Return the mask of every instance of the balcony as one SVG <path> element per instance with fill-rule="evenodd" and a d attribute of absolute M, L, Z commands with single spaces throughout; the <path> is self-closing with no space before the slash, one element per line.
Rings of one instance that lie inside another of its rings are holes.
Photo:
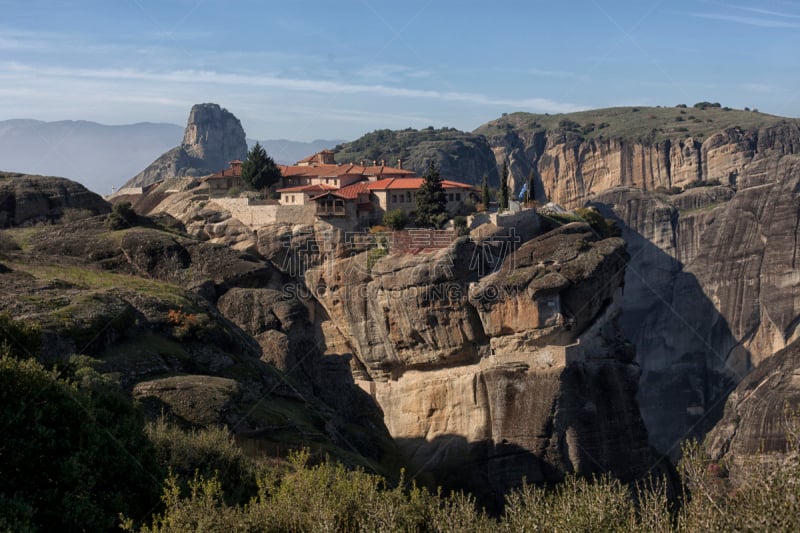
<path fill-rule="evenodd" d="M 320 204 L 318 203 L 316 208 L 315 215 L 320 217 L 333 216 L 346 216 L 347 214 L 345 205 L 339 204 L 334 205 L 328 204 Z"/>

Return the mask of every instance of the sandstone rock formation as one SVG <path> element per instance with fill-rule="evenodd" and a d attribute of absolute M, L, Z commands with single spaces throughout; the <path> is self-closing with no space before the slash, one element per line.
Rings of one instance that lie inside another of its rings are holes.
<path fill-rule="evenodd" d="M 42 331 L 41 349 L 29 354 L 51 363 L 79 353 L 99 359 L 99 372 L 112 373 L 126 391 L 139 400 L 151 417 L 166 415 L 186 426 L 225 425 L 247 449 L 276 455 L 301 446 L 392 476 L 398 471 L 402 456 L 389 435 L 375 402 L 354 383 L 346 357 L 325 357 L 313 338 L 320 336 L 305 304 L 283 290 L 285 276 L 261 258 L 181 234 L 174 218 L 140 218 L 141 225 L 116 232 L 107 231 L 100 217 L 27 230 L 4 230 L 0 275 L 0 310 L 40 324 Z M 285 340 L 284 358 L 275 350 Z"/>
<path fill-rule="evenodd" d="M 663 451 L 676 455 L 679 441 L 690 436 L 702 437 L 719 417 L 726 396 L 751 369 L 798 338 L 797 323 L 800 316 L 800 283 L 793 260 L 797 253 L 797 222 L 800 212 L 796 191 L 800 184 L 800 157 L 767 151 L 741 169 L 734 187 L 698 187 L 677 195 L 658 195 L 631 188 L 614 188 L 596 196 L 591 204 L 619 220 L 632 257 L 626 276 L 626 287 L 621 324 L 626 335 L 635 343 L 642 370 L 640 394 L 642 413 L 654 444 Z"/>
<path fill-rule="evenodd" d="M 796 324 L 800 313 L 800 289 L 794 266 L 800 210 L 797 199 L 798 169 L 795 153 L 800 152 L 800 129 L 796 120 L 738 112 L 620 108 L 554 118 L 516 113 L 475 130 L 486 135 L 500 161 L 508 158 L 515 182 L 534 172 L 537 196 L 571 208 L 591 204 L 619 222 L 632 257 L 626 275 L 620 324 L 626 336 L 634 342 L 642 371 L 639 398 L 652 443 L 662 451 L 677 455 L 682 438 L 703 436 L 719 417 L 726 395 L 756 365 L 797 338 Z M 681 121 L 670 132 L 663 117 Z M 600 120 L 612 121 L 606 128 L 598 129 Z"/>
<path fill-rule="evenodd" d="M 414 255 L 391 255 L 377 259 L 368 251 L 311 268 L 305 274 L 306 284 L 354 355 L 354 372 L 382 408 L 387 428 L 414 464 L 414 474 L 431 473 L 446 486 L 471 488 L 488 504 L 496 504 L 503 493 L 526 477 L 530 481 L 557 480 L 569 471 L 608 471 L 630 480 L 654 465 L 635 397 L 639 373 L 631 346 L 623 340 L 616 325 L 621 285 L 627 255 L 621 238 L 599 239 L 587 224 L 575 223 L 523 244 L 515 253 L 506 253 L 505 248 L 458 239 L 447 249 Z M 492 274 L 500 254 L 505 260 L 500 270 Z"/>
<path fill-rule="evenodd" d="M 247 145 L 244 131 L 239 120 L 231 113 L 217 104 L 205 103 L 192 106 L 181 145 L 166 152 L 141 172 L 127 182 L 123 187 L 141 187 L 170 178 L 182 176 L 203 176 L 227 168 L 229 162 L 236 159 L 244 160 L 247 155 Z"/>
<path fill-rule="evenodd" d="M 785 454 L 797 452 L 790 447 L 798 443 L 798 408 L 800 404 L 800 384 L 797 377 L 800 366 L 800 342 L 796 341 L 771 357 L 746 376 L 728 398 L 723 417 L 706 438 L 707 447 L 713 460 L 726 459 L 734 468 L 763 454 L 762 460 L 780 461 Z"/>
<path fill-rule="evenodd" d="M 38 223 L 49 223 L 60 220 L 66 212 L 84 210 L 88 216 L 109 213 L 111 208 L 109 204 L 99 196 L 74 181 L 56 177 L 33 176 L 13 173 L 0 172 L 0 227 L 30 225 Z"/>
<path fill-rule="evenodd" d="M 657 188 L 684 187 L 700 181 L 718 180 L 725 185 L 735 185 L 737 177 L 745 165 L 758 154 L 771 150 L 781 153 L 797 153 L 800 149 L 800 123 L 767 115 L 754 116 L 750 113 L 733 111 L 707 116 L 701 111 L 693 111 L 691 126 L 665 129 L 667 117 L 659 118 L 648 113 L 664 114 L 664 110 L 620 108 L 585 113 L 599 120 L 606 117 L 619 123 L 614 131 L 604 135 L 596 123 L 579 124 L 567 117 L 581 118 L 582 114 L 567 115 L 557 124 L 552 117 L 519 113 L 488 123 L 474 132 L 485 136 L 495 153 L 499 165 L 508 160 L 516 191 L 532 171 L 535 177 L 537 198 L 555 202 L 565 207 L 577 207 L 603 191 L 618 186 L 629 186 L 651 191 Z"/>

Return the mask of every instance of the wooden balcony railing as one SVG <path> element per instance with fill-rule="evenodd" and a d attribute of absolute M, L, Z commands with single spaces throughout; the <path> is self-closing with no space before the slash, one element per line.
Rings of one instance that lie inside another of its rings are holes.
<path fill-rule="evenodd" d="M 346 210 L 345 206 L 338 205 L 336 206 L 332 206 L 318 205 L 316 209 L 316 216 L 346 216 Z"/>

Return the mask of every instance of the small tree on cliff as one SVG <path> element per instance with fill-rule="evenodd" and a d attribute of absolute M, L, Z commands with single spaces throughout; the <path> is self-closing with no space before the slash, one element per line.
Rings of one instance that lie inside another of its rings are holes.
<path fill-rule="evenodd" d="M 507 162 L 504 162 L 501 178 L 500 188 L 499 209 L 507 209 L 509 205 L 508 171 Z"/>
<path fill-rule="evenodd" d="M 528 178 L 525 201 L 528 202 L 535 199 L 534 188 L 534 172 L 531 168 Z"/>
<path fill-rule="evenodd" d="M 421 227 L 434 227 L 439 228 L 443 226 L 448 219 L 446 208 L 446 196 L 442 185 L 442 181 L 439 171 L 436 167 L 434 162 L 430 161 L 427 169 L 423 176 L 423 182 L 420 188 L 417 192 L 415 200 L 417 212 L 416 215 L 416 224 Z"/>
<path fill-rule="evenodd" d="M 488 177 L 485 173 L 483 176 L 482 191 L 482 201 L 484 208 L 488 210 L 490 201 L 491 200 L 490 191 L 488 183 Z"/>
<path fill-rule="evenodd" d="M 280 170 L 277 166 L 272 158 L 268 156 L 264 148 L 257 142 L 249 152 L 247 159 L 242 166 L 242 179 L 253 188 L 257 190 L 262 190 L 267 188 L 278 182 L 281 176 Z"/>

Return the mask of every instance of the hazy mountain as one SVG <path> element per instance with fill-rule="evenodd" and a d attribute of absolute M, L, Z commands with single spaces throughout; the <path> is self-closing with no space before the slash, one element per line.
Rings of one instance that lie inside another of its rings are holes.
<path fill-rule="evenodd" d="M 110 126 L 88 121 L 67 121 L 47 122 L 29 119 L 0 120 L 0 170 L 66 177 L 77 181 L 98 194 L 108 194 L 144 169 L 162 153 L 180 144 L 184 134 L 184 126 L 164 123 L 142 123 Z M 288 164 L 326 148 L 331 148 L 342 141 L 317 140 L 309 143 L 284 140 L 265 140 L 260 142 L 277 163 Z M 249 146 L 256 141 L 248 139 Z"/>
<path fill-rule="evenodd" d="M 325 149 L 330 149 L 344 142 L 343 140 L 316 140 L 309 142 L 302 142 L 283 139 L 277 140 L 259 140 L 260 144 L 264 147 L 268 154 L 279 164 L 292 164 L 308 156 Z M 251 147 L 256 141 L 249 138 L 248 143 Z"/>
<path fill-rule="evenodd" d="M 85 121 L 44 122 L 35 120 L 18 119 L 0 122 L 0 169 L 35 174 L 61 176 L 76 180 L 97 193 L 107 194 L 148 165 L 156 156 L 179 143 L 183 133 L 183 128 L 174 124 L 142 123 L 127 125 L 111 126 Z"/>

